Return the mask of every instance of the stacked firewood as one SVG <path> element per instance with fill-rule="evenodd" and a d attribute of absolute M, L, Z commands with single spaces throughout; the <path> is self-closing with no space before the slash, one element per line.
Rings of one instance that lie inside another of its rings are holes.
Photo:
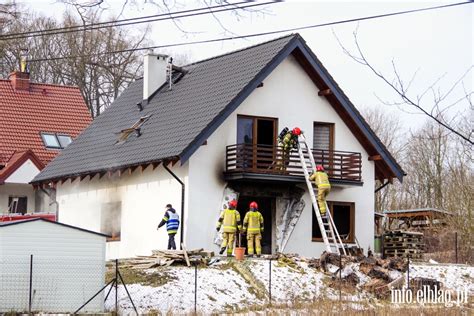
<path fill-rule="evenodd" d="M 153 250 L 151 256 L 138 256 L 134 258 L 121 260 L 122 266 L 125 267 L 129 267 L 133 269 L 146 269 L 164 266 L 179 265 L 185 265 L 190 266 L 192 265 L 207 264 L 215 254 L 211 251 L 206 251 L 201 248 L 200 249 L 188 250 L 185 249 L 181 250 Z"/>

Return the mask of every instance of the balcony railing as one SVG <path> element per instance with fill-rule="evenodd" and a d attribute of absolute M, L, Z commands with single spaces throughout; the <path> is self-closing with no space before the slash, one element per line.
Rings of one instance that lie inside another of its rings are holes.
<path fill-rule="evenodd" d="M 304 176 L 299 156 L 297 150 L 292 150 L 289 155 L 285 157 L 281 146 L 242 144 L 239 144 L 226 146 L 226 173 L 253 173 L 298 176 Z M 356 152 L 340 151 L 332 151 L 313 149 L 312 151 L 316 164 L 323 165 L 331 180 L 336 180 L 361 182 L 361 154 Z M 304 151 L 307 165 L 310 166 L 309 157 L 307 151 Z"/>

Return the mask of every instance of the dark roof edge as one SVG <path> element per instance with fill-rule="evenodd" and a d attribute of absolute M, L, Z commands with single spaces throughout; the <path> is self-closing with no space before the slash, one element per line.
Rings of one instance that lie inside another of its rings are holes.
<path fill-rule="evenodd" d="M 354 120 L 357 125 L 373 145 L 383 158 L 394 174 L 399 180 L 401 183 L 403 180 L 403 176 L 406 175 L 401 166 L 397 163 L 395 159 L 382 143 L 368 124 L 345 94 L 339 87 L 322 64 L 311 50 L 306 44 L 304 40 L 300 37 L 302 45 L 298 45 L 304 55 L 333 92 L 337 99 Z"/>
<path fill-rule="evenodd" d="M 60 176 L 56 177 L 37 178 L 41 173 L 29 183 L 33 185 L 42 183 L 47 182 L 56 182 L 62 180 L 60 179 L 75 178 L 85 176 L 93 174 L 104 173 L 111 171 L 117 172 L 116 171 L 130 168 L 137 167 L 144 165 L 149 165 L 155 163 L 161 163 L 167 161 L 174 161 L 179 160 L 179 157 L 174 156 L 172 157 L 168 157 L 160 158 L 148 161 L 135 163 L 126 165 L 122 165 L 114 167 L 102 169 L 90 170 L 84 172 L 71 174 L 64 174 Z"/>
<path fill-rule="evenodd" d="M 4 223 L 0 225 L 0 228 L 3 227 L 15 225 L 29 222 L 38 221 L 43 221 L 51 223 L 70 228 L 75 229 L 80 231 L 98 235 L 105 237 L 112 237 L 109 235 L 89 230 L 75 226 L 69 225 L 64 223 L 53 221 L 43 218 L 33 218 L 31 219 L 30 219 L 15 221 Z"/>
<path fill-rule="evenodd" d="M 284 47 L 279 53 L 275 55 L 269 63 L 263 67 L 263 68 L 237 95 L 200 133 L 183 151 L 180 155 L 181 164 L 184 164 L 200 146 L 224 121 L 254 90 L 294 49 L 296 46 L 298 35 L 292 35 L 294 36 Z"/>

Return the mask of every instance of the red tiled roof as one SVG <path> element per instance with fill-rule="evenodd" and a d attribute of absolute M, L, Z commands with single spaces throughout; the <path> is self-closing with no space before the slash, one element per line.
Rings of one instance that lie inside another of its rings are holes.
<path fill-rule="evenodd" d="M 44 165 L 31 150 L 27 150 L 23 151 L 15 151 L 7 161 L 4 168 L 0 170 L 0 185 L 4 183 L 5 179 L 6 179 L 20 167 L 23 163 L 29 159 L 33 162 L 38 169 L 41 170 L 44 168 Z"/>
<path fill-rule="evenodd" d="M 16 151 L 25 151 L 31 149 L 45 166 L 58 154 L 60 150 L 46 149 L 39 132 L 53 132 L 69 135 L 74 139 L 91 123 L 91 117 L 86 105 L 78 88 L 76 87 L 36 83 L 30 83 L 30 90 L 15 90 L 10 80 L 0 79 L 0 166 L 4 166 Z"/>

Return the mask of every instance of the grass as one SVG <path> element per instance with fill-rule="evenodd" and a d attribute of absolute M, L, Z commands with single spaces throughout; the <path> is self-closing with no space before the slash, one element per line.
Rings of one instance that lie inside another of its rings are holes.
<path fill-rule="evenodd" d="M 133 270 L 135 269 L 121 267 L 119 270 L 122 277 L 126 284 L 138 284 L 157 287 L 157 286 L 161 286 L 170 282 L 177 279 L 177 278 L 169 274 L 167 270 L 163 270 L 150 272 L 146 272 L 142 270 Z M 106 273 L 106 283 L 112 280 L 115 276 L 115 270 L 109 269 Z"/>

